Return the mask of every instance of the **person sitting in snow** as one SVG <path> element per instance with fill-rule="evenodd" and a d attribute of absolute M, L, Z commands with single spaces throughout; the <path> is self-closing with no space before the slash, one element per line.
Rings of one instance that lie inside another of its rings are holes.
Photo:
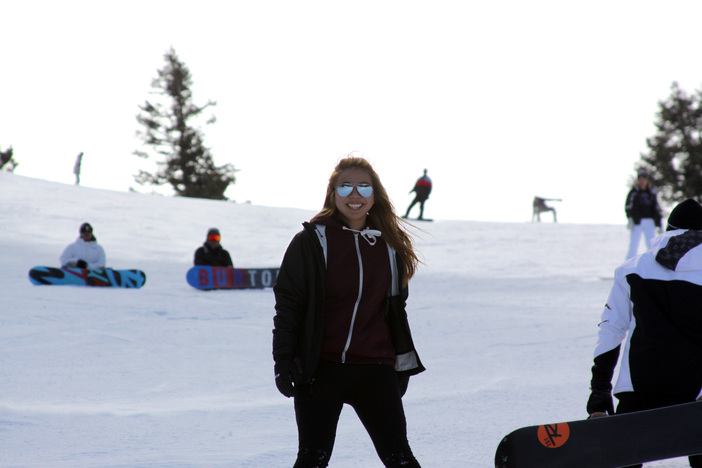
<path fill-rule="evenodd" d="M 87 222 L 81 225 L 79 229 L 79 236 L 77 240 L 66 247 L 60 257 L 60 264 L 64 267 L 69 267 L 89 269 L 100 269 L 105 268 L 106 262 L 106 256 L 103 247 L 97 243 L 97 239 L 93 234 L 93 227 Z"/>
<path fill-rule="evenodd" d="M 201 266 L 233 267 L 233 263 L 229 252 L 222 247 L 220 243 L 221 238 L 220 231 L 216 228 L 210 228 L 207 233 L 207 237 L 205 243 L 196 250 L 194 257 L 194 266 Z"/>

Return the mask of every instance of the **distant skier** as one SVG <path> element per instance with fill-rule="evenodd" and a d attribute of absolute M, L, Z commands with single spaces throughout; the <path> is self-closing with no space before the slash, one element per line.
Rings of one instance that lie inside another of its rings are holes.
<path fill-rule="evenodd" d="M 408 218 L 411 210 L 417 202 L 420 204 L 420 213 L 417 219 L 423 220 L 424 204 L 429 197 L 432 189 L 432 182 L 427 173 L 427 169 L 424 169 L 424 175 L 418 179 L 413 189 L 409 193 L 415 192 L 415 197 L 407 209 L 404 218 Z"/>
<path fill-rule="evenodd" d="M 549 199 L 538 197 L 534 197 L 533 203 L 533 207 L 532 222 L 536 221 L 539 222 L 541 221 L 540 214 L 546 212 L 552 211 L 554 224 L 557 222 L 557 216 L 555 208 L 547 205 L 545 201 L 563 201 L 560 199 Z"/>
<path fill-rule="evenodd" d="M 207 233 L 207 237 L 205 243 L 197 249 L 194 255 L 194 266 L 201 266 L 233 267 L 233 263 L 229 252 L 222 247 L 220 243 L 221 238 L 220 231 L 216 228 L 210 228 Z"/>
<path fill-rule="evenodd" d="M 103 247 L 97 243 L 97 239 L 93 234 L 93 227 L 87 222 L 81 225 L 79 229 L 79 238 L 74 242 L 66 247 L 60 257 L 60 262 L 63 267 L 74 267 L 88 269 L 98 269 L 105 268 L 106 262 L 106 256 Z"/>
<path fill-rule="evenodd" d="M 628 229 L 630 229 L 630 241 L 626 259 L 632 258 L 637 255 L 641 236 L 643 234 L 647 250 L 651 248 L 651 240 L 655 237 L 656 229 L 661 230 L 661 214 L 657 199 L 657 191 L 651 184 L 648 174 L 642 170 L 638 174 L 636 183 L 627 195 L 625 206 L 625 210 L 628 220 Z"/>
<path fill-rule="evenodd" d="M 76 178 L 75 186 L 80 184 L 80 181 L 81 165 L 84 152 L 82 152 L 78 154 L 74 167 L 74 174 Z"/>

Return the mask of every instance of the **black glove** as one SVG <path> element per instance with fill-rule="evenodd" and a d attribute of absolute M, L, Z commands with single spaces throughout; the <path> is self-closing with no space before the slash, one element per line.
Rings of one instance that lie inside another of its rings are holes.
<path fill-rule="evenodd" d="M 587 403 L 586 408 L 588 415 L 592 415 L 593 413 L 600 412 L 606 413 L 610 415 L 614 414 L 613 400 L 611 394 L 611 390 L 606 390 L 602 389 L 598 390 L 593 389 Z"/>
<path fill-rule="evenodd" d="M 299 383 L 300 378 L 297 366 L 293 359 L 284 359 L 275 363 L 274 368 L 276 385 L 281 394 L 287 397 L 291 397 L 296 395 L 296 388 Z"/>
<path fill-rule="evenodd" d="M 79 268 L 87 269 L 88 265 L 86 261 L 82 260 L 78 260 L 76 263 L 76 266 Z"/>
<path fill-rule="evenodd" d="M 402 374 L 398 373 L 397 376 L 398 385 L 398 389 L 400 394 L 400 397 L 403 397 L 407 390 L 410 376 L 406 374 Z"/>
<path fill-rule="evenodd" d="M 610 415 L 614 414 L 614 407 L 611 393 L 612 389 L 611 381 L 616 364 L 619 356 L 620 346 L 595 357 L 592 369 L 592 378 L 590 383 L 591 393 L 587 403 L 586 408 L 589 416 L 596 412 L 604 412 Z"/>

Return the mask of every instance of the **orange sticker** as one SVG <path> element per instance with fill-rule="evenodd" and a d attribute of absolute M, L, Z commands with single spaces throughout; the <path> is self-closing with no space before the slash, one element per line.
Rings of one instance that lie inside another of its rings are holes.
<path fill-rule="evenodd" d="M 538 428 L 537 436 L 541 444 L 548 448 L 557 448 L 563 446 L 568 440 L 570 433 L 570 429 L 567 423 L 559 423 L 557 424 L 543 425 Z"/>

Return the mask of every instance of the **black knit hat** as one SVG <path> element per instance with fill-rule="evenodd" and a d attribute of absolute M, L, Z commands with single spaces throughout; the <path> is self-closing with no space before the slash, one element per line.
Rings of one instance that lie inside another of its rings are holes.
<path fill-rule="evenodd" d="M 702 230 L 702 206 L 696 201 L 692 199 L 687 199 L 676 206 L 669 215 L 666 231 L 681 229 L 685 229 Z"/>
<path fill-rule="evenodd" d="M 92 227 L 89 223 L 86 222 L 82 224 L 79 229 L 79 233 L 84 233 L 88 232 L 91 233 L 93 232 L 93 228 Z"/>
<path fill-rule="evenodd" d="M 213 234 L 216 235 L 221 235 L 219 230 L 218 229 L 213 227 L 214 228 L 210 228 L 207 233 L 207 237 L 208 237 Z"/>

